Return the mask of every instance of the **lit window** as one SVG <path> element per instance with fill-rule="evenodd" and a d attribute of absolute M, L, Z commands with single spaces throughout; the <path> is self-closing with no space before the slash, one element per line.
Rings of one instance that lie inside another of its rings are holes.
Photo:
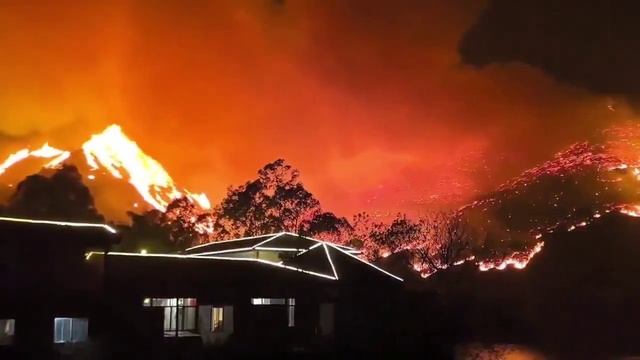
<path fill-rule="evenodd" d="M 287 302 L 288 303 L 287 310 L 288 323 L 288 327 L 294 327 L 295 325 L 295 298 L 289 298 Z"/>
<path fill-rule="evenodd" d="M 211 317 L 211 331 L 214 332 L 219 332 L 223 331 L 224 325 L 224 308 L 220 307 L 214 307 L 212 308 Z"/>
<path fill-rule="evenodd" d="M 0 345 L 8 345 L 13 343 L 13 339 L 15 332 L 15 319 L 0 319 Z"/>
<path fill-rule="evenodd" d="M 285 305 L 285 299 L 283 298 L 252 298 L 250 302 L 254 305 Z"/>
<path fill-rule="evenodd" d="M 197 328 L 197 314 L 197 300 L 194 298 L 145 298 L 143 301 L 143 306 L 148 307 L 160 307 L 164 308 L 164 331 L 166 337 L 180 336 L 182 332 L 194 332 Z"/>
<path fill-rule="evenodd" d="M 86 341 L 88 337 L 88 318 L 54 318 L 54 343 L 73 343 Z"/>

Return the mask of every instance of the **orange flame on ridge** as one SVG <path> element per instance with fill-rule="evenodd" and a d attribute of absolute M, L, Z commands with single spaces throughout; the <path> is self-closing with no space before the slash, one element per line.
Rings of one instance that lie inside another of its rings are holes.
<path fill-rule="evenodd" d="M 46 142 L 43 146 L 35 150 L 31 151 L 27 148 L 22 149 L 9 155 L 1 165 L 0 163 L 0 174 L 4 173 L 8 169 L 12 166 L 30 157 L 49 159 L 53 159 L 45 165 L 45 168 L 51 168 L 55 167 L 66 160 L 70 156 L 70 152 L 51 147 Z"/>
<path fill-rule="evenodd" d="M 541 241 L 536 244 L 532 250 L 526 253 L 518 252 L 513 254 L 507 258 L 497 263 L 484 261 L 478 263 L 478 267 L 480 271 L 487 271 L 492 269 L 503 270 L 507 268 L 508 266 L 512 266 L 517 269 L 524 269 L 532 258 L 541 251 L 545 243 Z"/>
<path fill-rule="evenodd" d="M 126 179 L 133 186 L 146 202 L 154 208 L 162 211 L 166 210 L 166 206 L 173 200 L 185 196 L 202 209 L 209 209 L 211 205 L 205 193 L 192 193 L 184 189 L 180 190 L 174 184 L 173 180 L 160 163 L 143 152 L 134 141 L 130 140 L 122 131 L 121 127 L 114 124 L 106 128 L 103 132 L 94 135 L 81 146 L 87 163 L 93 172 L 103 167 L 113 176 L 119 179 Z M 51 159 L 43 168 L 55 168 L 71 157 L 71 152 L 55 148 L 46 143 L 42 147 L 32 150 L 25 148 L 10 154 L 0 165 L 0 175 L 16 164 L 31 157 L 45 159 Z M 93 173 L 86 177 L 91 181 L 96 178 Z"/>
<path fill-rule="evenodd" d="M 105 168 L 113 177 L 124 179 L 126 173 L 129 183 L 133 185 L 146 202 L 158 210 L 164 211 L 166 207 L 172 200 L 185 196 L 205 210 L 210 208 L 210 203 L 205 194 L 193 194 L 187 191 L 182 192 L 178 190 L 170 176 L 160 163 L 143 152 L 136 143 L 128 138 L 122 131 L 121 127 L 115 124 L 109 126 L 101 133 L 93 135 L 88 141 L 83 144 L 82 148 L 88 164 L 92 170 L 97 170 L 101 167 Z"/>

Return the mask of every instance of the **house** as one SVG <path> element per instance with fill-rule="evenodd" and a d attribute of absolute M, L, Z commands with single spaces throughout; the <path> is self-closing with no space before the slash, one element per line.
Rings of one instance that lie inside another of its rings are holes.
<path fill-rule="evenodd" d="M 65 349 L 93 342 L 124 351 L 151 352 L 166 349 L 202 348 L 261 351 L 265 349 L 311 351 L 322 349 L 357 349 L 391 341 L 389 335 L 393 330 L 398 301 L 404 283 L 401 278 L 361 259 L 355 249 L 285 232 L 199 245 L 175 254 L 122 253 L 109 250 L 118 239 L 116 231 L 106 225 L 69 223 L 0 218 L 2 268 L 1 287 L 9 294 L 10 304 L 2 308 L 0 327 L 16 346 L 36 342 L 44 349 L 66 344 Z M 40 305 L 45 298 L 47 305 L 38 310 L 37 320 L 28 320 L 21 315 Z M 6 257 L 4 249 L 12 249 Z"/>
<path fill-rule="evenodd" d="M 85 255 L 88 251 L 98 251 L 107 252 L 120 239 L 114 229 L 106 225 L 62 222 L 54 221 L 38 221 L 0 217 L 0 300 L 0 347 L 15 347 L 45 352 L 55 343 L 87 339 L 88 319 L 92 310 L 101 302 L 101 284 L 86 262 Z"/>

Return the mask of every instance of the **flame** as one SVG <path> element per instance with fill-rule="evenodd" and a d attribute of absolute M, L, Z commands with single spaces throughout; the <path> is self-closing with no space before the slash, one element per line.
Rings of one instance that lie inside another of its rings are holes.
<path fill-rule="evenodd" d="M 619 212 L 626 215 L 634 217 L 640 217 L 640 205 L 624 205 L 619 208 Z"/>
<path fill-rule="evenodd" d="M 46 168 L 54 168 L 66 160 L 70 156 L 70 152 L 51 147 L 47 142 L 44 145 L 37 149 L 31 151 L 27 148 L 22 149 L 9 155 L 1 165 L 0 163 L 0 174 L 3 174 L 8 169 L 17 163 L 22 161 L 30 157 L 38 158 L 53 159 L 44 166 Z"/>
<path fill-rule="evenodd" d="M 147 203 L 159 210 L 164 211 L 169 202 L 182 196 L 186 196 L 205 210 L 210 208 L 210 203 L 205 194 L 192 194 L 186 191 L 182 192 L 175 186 L 173 180 L 160 163 L 143 152 L 135 142 L 129 139 L 118 125 L 111 125 L 101 133 L 94 135 L 81 146 L 88 164 L 92 170 L 97 170 L 101 167 L 105 169 L 113 176 L 120 179 L 127 177 L 128 182 L 133 186 Z"/>
<path fill-rule="evenodd" d="M 479 271 L 487 271 L 492 269 L 505 270 L 508 266 L 512 266 L 517 269 L 524 269 L 532 258 L 541 251 L 544 245 L 544 242 L 538 242 L 531 251 L 525 253 L 521 252 L 517 252 L 513 254 L 507 258 L 497 263 L 495 262 L 488 262 L 484 261 L 478 263 Z"/>
<path fill-rule="evenodd" d="M 129 139 L 118 125 L 111 125 L 102 132 L 94 135 L 81 146 L 89 167 L 93 171 L 103 168 L 113 176 L 119 179 L 127 179 L 147 203 L 156 209 L 164 211 L 170 201 L 185 196 L 202 209 L 211 209 L 210 201 L 204 193 L 194 193 L 178 189 L 169 175 L 161 164 L 143 152 L 136 143 Z M 46 143 L 34 151 L 27 148 L 21 149 L 9 155 L 0 165 L 0 175 L 16 164 L 31 157 L 51 160 L 43 166 L 47 168 L 56 168 L 71 156 L 71 152 L 55 148 Z M 96 179 L 96 174 L 88 174 L 87 179 L 91 181 Z"/>
<path fill-rule="evenodd" d="M 203 209 L 209 209 L 211 208 L 211 204 L 206 194 L 204 193 L 191 193 L 186 190 L 185 191 L 186 195 L 191 201 L 196 203 Z"/>

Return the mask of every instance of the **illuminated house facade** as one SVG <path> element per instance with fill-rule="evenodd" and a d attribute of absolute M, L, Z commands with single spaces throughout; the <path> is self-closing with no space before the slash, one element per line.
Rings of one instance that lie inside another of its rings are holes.
<path fill-rule="evenodd" d="M 71 347 L 93 342 L 105 343 L 131 351 L 153 352 L 166 347 L 148 344 L 180 346 L 190 344 L 195 347 L 239 350 L 272 348 L 280 350 L 301 349 L 357 348 L 384 336 L 393 325 L 395 299 L 402 289 L 402 279 L 359 258 L 357 250 L 289 233 L 282 233 L 211 243 L 190 248 L 179 254 L 147 254 L 111 252 L 109 247 L 119 240 L 114 230 L 103 225 L 38 222 L 0 218 L 0 230 L 3 234 L 0 246 L 1 265 L 9 265 L 10 272 L 2 272 L 1 284 L 12 296 L 0 316 L 0 349 L 3 339 L 8 344 L 33 343 L 37 340 L 43 348 L 61 346 Z M 54 281 L 46 287 L 47 297 L 74 300 L 61 307 L 51 306 L 39 317 L 37 331 L 31 329 L 20 302 L 32 304 L 45 296 L 38 288 L 39 276 L 52 270 Z M 48 250 L 62 243 L 68 244 L 51 253 L 41 254 L 27 263 L 39 262 L 41 271 L 29 275 L 31 268 L 20 261 L 34 253 L 21 248 L 25 238 L 42 238 Z M 73 291 L 62 285 L 66 279 L 80 282 Z M 29 289 L 24 292 L 24 279 L 30 279 Z"/>

